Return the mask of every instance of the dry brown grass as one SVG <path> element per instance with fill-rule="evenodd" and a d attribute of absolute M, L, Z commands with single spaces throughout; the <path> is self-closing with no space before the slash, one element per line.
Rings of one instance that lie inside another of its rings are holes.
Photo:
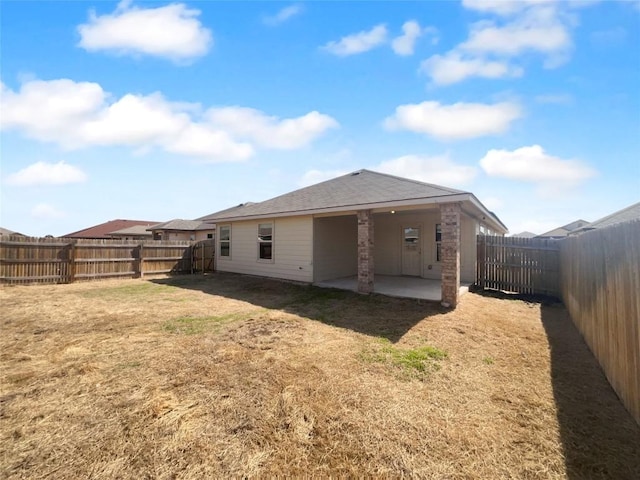
<path fill-rule="evenodd" d="M 561 307 L 467 293 L 455 312 L 415 301 L 357 295 L 226 274 L 145 281 L 131 280 L 49 286 L 1 288 L 2 317 L 1 478 L 196 478 L 238 476 L 369 476 L 467 479 L 640 478 L 640 428 L 624 410 Z M 447 358 L 429 360 L 423 373 L 374 352 L 407 352 L 429 345 L 447 353 Z"/>

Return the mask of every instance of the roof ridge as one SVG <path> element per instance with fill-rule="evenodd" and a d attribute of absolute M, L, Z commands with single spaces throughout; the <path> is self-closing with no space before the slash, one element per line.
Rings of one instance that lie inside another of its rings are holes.
<path fill-rule="evenodd" d="M 433 187 L 453 193 L 472 193 L 470 192 L 451 188 L 436 184 L 424 182 L 422 181 L 409 178 L 372 170 L 362 169 L 357 172 L 366 172 L 384 176 L 407 182 L 414 183 L 420 185 L 426 186 Z"/>
<path fill-rule="evenodd" d="M 630 205 L 614 212 L 607 215 L 592 222 L 587 225 L 590 225 L 597 224 L 616 216 L 621 214 L 622 213 L 637 207 L 640 206 L 640 202 L 636 202 L 636 203 Z"/>

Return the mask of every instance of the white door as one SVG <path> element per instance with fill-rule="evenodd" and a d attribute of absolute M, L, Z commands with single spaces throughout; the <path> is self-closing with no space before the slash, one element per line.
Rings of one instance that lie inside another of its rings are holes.
<path fill-rule="evenodd" d="M 421 252 L 422 248 L 421 233 L 421 226 L 405 226 L 402 230 L 402 275 L 417 276 L 421 276 Z"/>

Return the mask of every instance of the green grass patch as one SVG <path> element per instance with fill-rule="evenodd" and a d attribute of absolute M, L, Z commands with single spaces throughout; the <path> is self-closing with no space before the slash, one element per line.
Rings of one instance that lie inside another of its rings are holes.
<path fill-rule="evenodd" d="M 402 348 L 392 345 L 390 341 L 385 338 L 381 338 L 373 345 L 363 350 L 360 355 L 362 360 L 368 362 L 385 364 L 395 369 L 404 376 L 413 378 L 416 377 L 423 377 L 432 371 L 437 370 L 441 367 L 438 362 L 447 358 L 447 353 L 440 349 L 430 346 L 423 346 L 412 348 Z"/>
<path fill-rule="evenodd" d="M 488 356 L 482 359 L 483 363 L 487 364 L 488 365 L 492 365 L 494 363 L 494 359 L 492 357 Z"/>
<path fill-rule="evenodd" d="M 233 322 L 242 320 L 246 320 L 254 316 L 254 314 L 240 313 L 226 314 L 228 315 L 195 317 L 189 316 L 179 317 L 168 321 L 163 324 L 163 329 L 168 332 L 175 334 L 193 335 L 208 332 L 216 331 L 220 329 L 222 325 Z"/>
<path fill-rule="evenodd" d="M 117 364 L 115 367 L 117 369 L 123 369 L 136 368 L 141 366 L 143 364 L 139 361 L 128 361 L 130 362 L 125 362 Z"/>

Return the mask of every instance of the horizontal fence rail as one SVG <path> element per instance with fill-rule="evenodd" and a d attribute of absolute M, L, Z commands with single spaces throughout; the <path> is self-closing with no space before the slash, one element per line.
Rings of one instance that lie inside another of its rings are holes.
<path fill-rule="evenodd" d="M 640 424 L 640 219 L 566 238 L 560 243 L 561 277 L 562 297 L 573 321 L 600 364 L 611 385 L 634 418 Z"/>
<path fill-rule="evenodd" d="M 483 289 L 492 289 L 525 294 L 536 294 L 560 297 L 559 277 L 559 246 L 557 241 L 550 239 L 507 237 L 479 235 L 477 241 L 476 285 Z"/>
<path fill-rule="evenodd" d="M 215 244 L 211 239 L 195 243 L 187 241 L 149 241 L 137 242 L 118 240 L 103 240 L 56 238 L 43 238 L 12 236 L 2 236 L 0 240 L 0 283 L 9 284 L 34 284 L 71 283 L 75 281 L 105 278 L 130 277 L 142 277 L 146 275 L 188 273 L 213 271 Z"/>

